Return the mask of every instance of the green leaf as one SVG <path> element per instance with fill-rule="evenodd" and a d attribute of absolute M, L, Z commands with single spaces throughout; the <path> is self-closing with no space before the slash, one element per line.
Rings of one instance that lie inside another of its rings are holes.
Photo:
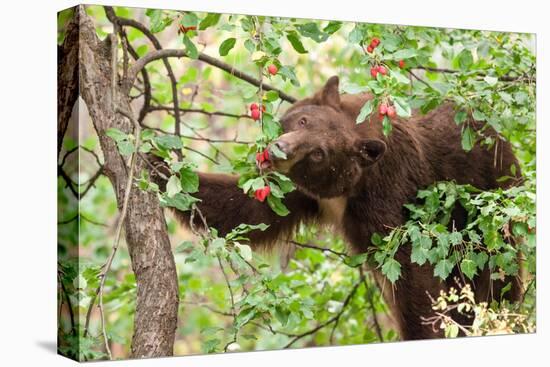
<path fill-rule="evenodd" d="M 393 258 L 389 257 L 384 263 L 381 270 L 384 275 L 393 283 L 400 277 L 401 273 L 401 266 L 399 262 Z"/>
<path fill-rule="evenodd" d="M 330 35 L 334 33 L 340 29 L 342 25 L 342 22 L 338 21 L 331 21 L 323 28 L 323 32 L 324 32 Z"/>
<path fill-rule="evenodd" d="M 473 58 L 472 54 L 470 50 L 465 49 L 461 51 L 457 57 L 458 66 L 459 66 L 461 70 L 465 71 L 468 70 L 473 63 Z"/>
<path fill-rule="evenodd" d="M 289 315 L 290 317 L 290 312 L 280 307 L 276 307 L 275 310 L 275 316 L 279 322 L 280 322 L 283 327 L 288 323 Z"/>
<path fill-rule="evenodd" d="M 287 159 L 287 156 L 276 144 L 272 144 L 270 148 L 270 152 L 277 158 L 279 158 L 285 160 Z"/>
<path fill-rule="evenodd" d="M 73 283 L 74 288 L 77 289 L 86 289 L 88 283 L 83 274 L 79 274 L 78 276 L 74 278 Z"/>
<path fill-rule="evenodd" d="M 264 97 L 265 101 L 269 102 L 273 102 L 279 99 L 279 94 L 277 91 L 271 90 L 266 93 L 265 93 Z"/>
<path fill-rule="evenodd" d="M 460 266 L 460 268 L 463 274 L 467 276 L 469 279 L 473 279 L 477 272 L 477 266 L 476 264 L 473 260 L 465 258 L 461 261 Z"/>
<path fill-rule="evenodd" d="M 166 190 L 168 197 L 172 198 L 173 196 L 182 191 L 182 186 L 177 176 L 173 175 L 169 178 L 169 179 L 166 186 Z"/>
<path fill-rule="evenodd" d="M 318 27 L 317 23 L 311 22 L 304 24 L 296 25 L 296 27 L 300 33 L 304 36 L 312 39 L 318 43 L 323 42 L 327 39 L 329 35 L 321 31 Z"/>
<path fill-rule="evenodd" d="M 391 97 L 394 102 L 394 107 L 395 105 L 397 115 L 404 118 L 407 118 L 411 116 L 411 109 L 410 105 L 404 98 L 398 97 Z"/>
<path fill-rule="evenodd" d="M 484 113 L 476 109 L 475 109 L 472 114 L 472 117 L 477 121 L 485 121 L 487 118 Z"/>
<path fill-rule="evenodd" d="M 392 130 L 392 125 L 391 121 L 388 116 L 384 116 L 382 123 L 383 128 L 383 132 L 385 136 L 389 136 Z"/>
<path fill-rule="evenodd" d="M 119 151 L 123 156 L 127 156 L 133 153 L 135 149 L 135 148 L 134 144 L 126 140 L 118 142 L 117 143 L 117 147 Z"/>
<path fill-rule="evenodd" d="M 240 255 L 242 256 L 244 260 L 249 261 L 253 260 L 252 259 L 252 251 L 250 246 L 245 244 L 241 244 L 237 242 L 235 242 L 235 246 L 238 250 Z"/>
<path fill-rule="evenodd" d="M 446 338 L 454 338 L 458 336 L 459 330 L 458 325 L 454 323 L 451 324 L 446 326 L 445 331 L 444 333 Z"/>
<path fill-rule="evenodd" d="M 282 203 L 281 199 L 276 197 L 272 195 L 269 195 L 267 199 L 268 204 L 274 212 L 280 216 L 285 216 L 289 214 L 290 213 L 286 206 Z"/>
<path fill-rule="evenodd" d="M 497 84 L 498 80 L 498 78 L 496 77 L 486 76 L 485 75 L 484 80 L 489 86 L 493 86 Z"/>
<path fill-rule="evenodd" d="M 226 56 L 233 47 L 235 46 L 236 42 L 236 38 L 232 38 L 229 38 L 223 41 L 219 48 L 219 52 L 220 56 Z"/>
<path fill-rule="evenodd" d="M 183 241 L 179 246 L 178 245 L 174 251 L 174 252 L 179 253 L 187 251 L 194 248 L 194 243 L 191 241 Z"/>
<path fill-rule="evenodd" d="M 174 207 L 182 211 L 186 211 L 190 209 L 192 205 L 200 200 L 186 193 L 179 192 L 173 196 L 175 197 L 170 197 L 166 195 L 161 196 L 160 201 L 161 206 L 167 207 Z"/>
<path fill-rule="evenodd" d="M 373 110 L 373 100 L 371 99 L 366 102 L 361 109 L 356 119 L 356 123 L 359 124 L 363 122 L 369 117 Z"/>
<path fill-rule="evenodd" d="M 453 265 L 449 259 L 441 259 L 436 265 L 434 269 L 434 276 L 437 276 L 444 280 L 448 277 L 451 272 L 453 268 Z"/>
<path fill-rule="evenodd" d="M 128 140 L 128 134 L 127 134 L 116 128 L 110 128 L 105 131 L 105 134 L 116 142 L 120 142 L 126 140 Z"/>
<path fill-rule="evenodd" d="M 397 60 L 397 61 L 414 57 L 418 55 L 418 50 L 411 48 L 407 49 L 402 49 L 398 50 L 391 55 L 392 60 Z"/>
<path fill-rule="evenodd" d="M 151 33 L 157 33 L 163 30 L 168 24 L 162 20 L 162 10 L 158 9 L 149 9 L 146 11 L 146 15 L 150 18 L 150 29 Z"/>
<path fill-rule="evenodd" d="M 200 23 L 199 28 L 200 30 L 204 30 L 208 28 L 209 27 L 216 25 L 219 21 L 221 17 L 221 14 L 215 13 L 209 13 Z"/>
<path fill-rule="evenodd" d="M 287 38 L 295 50 L 299 53 L 306 53 L 308 52 L 305 48 L 298 35 L 296 32 L 292 31 L 293 32 L 288 32 L 287 37 Z"/>
<path fill-rule="evenodd" d="M 183 144 L 180 138 L 176 136 L 172 135 L 163 135 L 153 138 L 153 140 L 161 149 L 171 150 L 172 149 L 179 149 L 183 148 Z"/>
<path fill-rule="evenodd" d="M 210 339 L 212 340 L 208 340 L 203 343 L 202 348 L 204 353 L 211 353 L 215 352 L 218 346 L 221 342 L 221 340 L 219 339 Z"/>
<path fill-rule="evenodd" d="M 462 137 L 461 141 L 462 147 L 465 151 L 469 151 L 473 148 L 475 141 L 476 136 L 474 130 L 468 126 L 462 131 Z"/>
<path fill-rule="evenodd" d="M 192 59 L 198 59 L 198 51 L 195 45 L 191 39 L 186 35 L 184 33 L 182 40 L 183 44 L 184 44 L 187 56 Z"/>
<path fill-rule="evenodd" d="M 198 191 L 199 185 L 199 179 L 198 174 L 188 167 L 183 167 L 180 171 L 180 176 L 181 186 L 185 192 L 194 193 Z"/>
<path fill-rule="evenodd" d="M 454 120 L 457 125 L 459 125 L 466 121 L 467 116 L 467 112 L 464 110 L 461 110 L 457 111 L 454 117 Z"/>
<path fill-rule="evenodd" d="M 364 263 L 368 258 L 368 254 L 366 253 L 363 253 L 351 256 L 350 256 L 345 259 L 345 264 L 351 267 L 356 267 Z"/>
<path fill-rule="evenodd" d="M 268 140 L 272 140 L 276 138 L 280 135 L 281 129 L 279 122 L 274 119 L 273 116 L 268 113 L 264 113 L 263 115 L 262 122 L 262 130 L 264 134 L 268 139 Z"/>
<path fill-rule="evenodd" d="M 196 26 L 198 22 L 198 18 L 195 14 L 190 12 L 186 12 L 183 16 L 180 23 L 186 28 Z"/>

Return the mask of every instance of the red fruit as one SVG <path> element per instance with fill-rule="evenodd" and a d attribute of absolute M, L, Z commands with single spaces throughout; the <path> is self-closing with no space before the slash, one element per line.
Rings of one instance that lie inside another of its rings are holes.
<path fill-rule="evenodd" d="M 387 107 L 387 111 L 386 113 L 388 117 L 392 118 L 396 116 L 396 111 L 394 106 L 389 106 Z"/>
<path fill-rule="evenodd" d="M 264 161 L 269 161 L 270 158 L 268 149 L 265 149 L 263 153 L 263 157 Z"/>
<path fill-rule="evenodd" d="M 375 37 L 371 40 L 371 41 L 370 45 L 374 48 L 378 46 L 380 43 L 380 42 L 379 38 Z"/>
<path fill-rule="evenodd" d="M 405 66 L 405 62 L 404 60 L 400 60 L 398 64 L 399 64 L 399 68 L 403 69 Z"/>
<path fill-rule="evenodd" d="M 255 120 L 259 120 L 260 118 L 261 113 L 260 113 L 259 109 L 253 109 L 250 114 L 251 118 Z"/>
<path fill-rule="evenodd" d="M 270 65 L 269 65 L 267 69 L 270 74 L 272 75 L 276 75 L 278 71 L 278 69 L 276 65 L 272 64 Z"/>
<path fill-rule="evenodd" d="M 250 106 L 250 111 L 257 110 L 259 109 L 258 104 L 256 103 L 252 103 Z"/>
<path fill-rule="evenodd" d="M 367 48 L 367 51 L 368 53 L 372 53 L 374 49 L 374 46 L 373 48 L 370 44 Z"/>
<path fill-rule="evenodd" d="M 387 74 L 387 70 L 384 66 L 380 66 L 379 65 L 378 70 L 382 75 L 386 75 Z"/>
<path fill-rule="evenodd" d="M 378 67 L 371 67 L 370 72 L 370 73 L 373 78 L 377 78 L 376 77 L 378 73 L 379 72 Z"/>
<path fill-rule="evenodd" d="M 270 188 L 269 186 L 265 186 L 265 187 L 258 189 L 255 191 L 254 195 L 257 200 L 261 202 L 264 202 L 270 192 Z"/>
<path fill-rule="evenodd" d="M 256 155 L 256 160 L 260 165 L 263 161 L 264 163 L 264 153 L 262 152 L 258 152 Z"/>
<path fill-rule="evenodd" d="M 386 115 L 388 111 L 388 107 L 386 103 L 381 103 L 379 106 L 379 114 L 382 115 Z"/>

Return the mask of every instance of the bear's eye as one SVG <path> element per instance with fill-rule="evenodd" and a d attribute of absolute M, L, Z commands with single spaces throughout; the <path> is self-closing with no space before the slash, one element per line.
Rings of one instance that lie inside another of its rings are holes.
<path fill-rule="evenodd" d="M 318 162 L 322 161 L 324 157 L 324 153 L 322 149 L 315 149 L 310 155 L 311 159 L 316 162 Z"/>
<path fill-rule="evenodd" d="M 298 123 L 301 126 L 303 126 L 307 125 L 307 121 L 306 118 L 301 118 Z"/>

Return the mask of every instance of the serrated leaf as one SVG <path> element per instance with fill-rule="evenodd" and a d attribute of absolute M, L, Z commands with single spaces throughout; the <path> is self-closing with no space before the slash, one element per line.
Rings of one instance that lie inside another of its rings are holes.
<path fill-rule="evenodd" d="M 448 259 L 443 259 L 438 262 L 434 268 L 434 276 L 437 276 L 444 280 L 448 277 L 452 270 L 453 266 L 450 260 Z"/>
<path fill-rule="evenodd" d="M 460 264 L 460 268 L 463 274 L 467 276 L 469 279 L 473 279 L 477 272 L 477 266 L 475 262 L 472 259 L 463 259 Z"/>
<path fill-rule="evenodd" d="M 400 277 L 401 273 L 401 266 L 399 262 L 393 258 L 387 258 L 382 267 L 382 272 L 393 284 Z"/>

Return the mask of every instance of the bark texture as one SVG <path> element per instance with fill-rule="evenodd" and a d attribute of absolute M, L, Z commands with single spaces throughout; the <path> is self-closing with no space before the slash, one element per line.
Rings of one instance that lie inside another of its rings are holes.
<path fill-rule="evenodd" d="M 169 356 L 173 354 L 173 346 L 177 324 L 178 298 L 177 274 L 162 209 L 155 194 L 144 192 L 134 188 L 131 192 L 124 225 L 126 239 L 137 284 L 137 298 L 131 352 L 131 358 Z M 109 37 L 104 42 L 98 39 L 93 23 L 86 13 L 84 6 L 78 6 L 75 16 L 79 17 L 80 27 L 78 64 L 80 93 L 87 106 L 101 145 L 105 157 L 104 172 L 113 184 L 120 210 L 122 206 L 128 171 L 126 160 L 119 153 L 115 143 L 104 134 L 108 128 L 115 127 L 127 133 L 132 132 L 133 128 L 131 121 L 113 111 L 111 87 L 111 54 Z M 122 89 L 118 82 L 115 102 L 118 107 L 127 111 L 131 111 L 127 90 Z M 138 158 L 136 165 L 136 172 L 140 172 L 144 168 L 144 162 Z"/>

